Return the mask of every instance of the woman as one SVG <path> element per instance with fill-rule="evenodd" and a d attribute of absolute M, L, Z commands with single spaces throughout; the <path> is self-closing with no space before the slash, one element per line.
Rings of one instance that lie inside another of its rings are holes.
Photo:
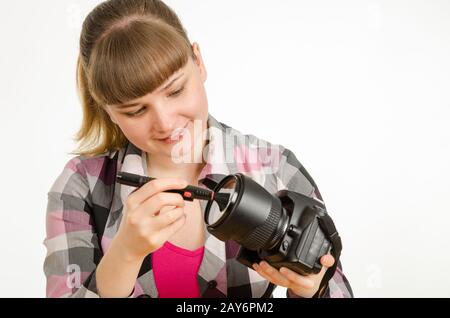
<path fill-rule="evenodd" d="M 219 122 L 210 114 L 204 85 L 207 75 L 198 44 L 191 45 L 187 35 L 176 14 L 160 0 L 110 0 L 100 4 L 86 17 L 81 34 L 77 81 L 83 109 L 83 123 L 77 136 L 80 146 L 50 190 L 48 197 L 45 271 L 48 297 L 259 297 L 271 295 L 273 285 L 288 287 L 287 297 L 352 297 L 352 292 L 340 266 L 328 284 L 319 290 L 319 286 L 326 269 L 335 263 L 331 255 L 322 256 L 321 262 L 324 267 L 318 275 L 301 276 L 285 268 L 278 270 L 263 262 L 250 269 L 234 260 L 239 247 L 231 241 L 225 243 L 208 234 L 203 221 L 204 201 L 185 202 L 179 194 L 163 192 L 169 189 L 182 189 L 188 184 L 200 186 L 207 175 L 225 175 L 241 172 L 251 177 L 272 193 L 285 188 L 321 199 L 320 193 L 312 179 L 290 151 L 279 145 L 273 145 L 251 135 L 245 135 Z M 158 178 L 137 190 L 115 183 L 115 175 L 120 171 L 152 176 Z"/>

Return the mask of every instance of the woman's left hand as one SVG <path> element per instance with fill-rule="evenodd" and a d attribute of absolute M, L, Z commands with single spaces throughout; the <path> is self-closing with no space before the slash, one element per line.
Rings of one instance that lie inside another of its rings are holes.
<path fill-rule="evenodd" d="M 333 256 L 329 254 L 323 256 L 320 260 L 323 266 L 321 271 L 317 274 L 312 274 L 307 276 L 303 276 L 287 268 L 283 267 L 279 270 L 271 266 L 267 262 L 263 261 L 258 264 L 253 264 L 253 269 L 259 273 L 264 278 L 276 285 L 290 289 L 292 293 L 305 298 L 310 298 L 314 296 L 318 290 L 323 277 L 327 269 L 333 266 L 335 260 Z"/>

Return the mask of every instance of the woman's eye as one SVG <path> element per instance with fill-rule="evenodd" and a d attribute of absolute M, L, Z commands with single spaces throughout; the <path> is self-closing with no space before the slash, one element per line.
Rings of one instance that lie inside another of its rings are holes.
<path fill-rule="evenodd" d="M 180 95 L 181 93 L 184 89 L 184 87 L 170 94 L 169 96 L 172 97 Z"/>
<path fill-rule="evenodd" d="M 144 107 L 135 112 L 131 113 L 127 113 L 125 114 L 129 117 L 136 117 L 142 113 L 145 108 Z"/>
<path fill-rule="evenodd" d="M 144 109 L 145 111 L 145 106 L 137 111 L 132 113 L 127 113 L 125 114 L 129 117 L 136 117 L 143 113 Z M 183 86 L 182 88 L 170 94 L 169 93 L 169 97 L 175 97 L 179 95 L 183 92 L 184 88 Z"/>

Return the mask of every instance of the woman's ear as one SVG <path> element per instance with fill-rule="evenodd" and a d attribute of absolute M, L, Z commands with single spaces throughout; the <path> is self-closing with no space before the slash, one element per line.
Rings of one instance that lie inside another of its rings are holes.
<path fill-rule="evenodd" d="M 195 63 L 199 69 L 202 80 L 204 83 L 207 79 L 207 71 L 202 57 L 198 43 L 194 42 L 192 45 L 192 48 L 194 53 L 196 57 Z"/>

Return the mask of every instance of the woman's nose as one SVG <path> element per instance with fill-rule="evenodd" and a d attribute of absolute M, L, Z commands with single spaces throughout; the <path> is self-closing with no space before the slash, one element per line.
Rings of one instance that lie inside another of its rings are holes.
<path fill-rule="evenodd" d="M 171 113 L 167 111 L 161 110 L 155 110 L 153 113 L 154 119 L 153 123 L 156 131 L 164 133 L 169 133 L 173 131 L 176 127 L 175 126 L 175 120 L 176 120 L 175 116 Z"/>

